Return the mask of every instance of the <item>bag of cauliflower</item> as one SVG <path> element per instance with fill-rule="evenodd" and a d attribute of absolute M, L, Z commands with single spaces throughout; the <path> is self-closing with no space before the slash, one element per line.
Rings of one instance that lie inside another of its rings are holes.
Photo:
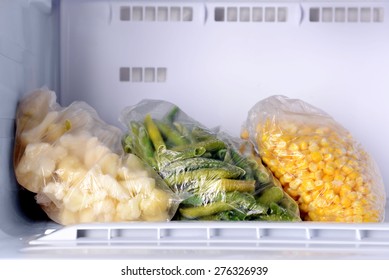
<path fill-rule="evenodd" d="M 121 118 L 122 123 L 128 127 L 128 133 L 123 142 L 126 151 L 136 154 L 156 170 L 169 186 L 173 190 L 183 199 L 174 219 L 187 220 L 203 220 L 244 221 L 251 220 L 274 221 L 300 221 L 299 211 L 296 202 L 285 193 L 279 183 L 265 167 L 250 154 L 246 154 L 241 148 L 251 151 L 251 143 L 235 139 L 220 131 L 210 130 L 191 118 L 179 108 L 170 102 L 157 100 L 144 100 L 133 106 L 125 108 L 122 113 Z"/>
<path fill-rule="evenodd" d="M 121 144 L 122 134 L 119 129 L 103 122 L 93 108 L 83 102 L 75 102 L 67 107 L 61 107 L 56 101 L 56 96 L 54 92 L 47 90 L 37 90 L 21 100 L 17 110 L 16 123 L 16 132 L 14 156 L 14 164 L 16 177 L 20 185 L 26 189 L 37 194 L 36 199 L 50 218 L 58 223 L 65 225 L 78 223 L 97 222 L 146 221 L 169 221 L 175 213 L 179 203 L 178 196 L 174 194 L 154 170 L 146 165 L 136 156 L 132 154 L 124 154 Z"/>
<path fill-rule="evenodd" d="M 280 181 L 285 191 L 297 201 L 304 220 L 317 221 L 346 222 L 378 222 L 383 221 L 386 198 L 382 177 L 373 159 L 350 134 L 350 133 L 326 113 L 301 100 L 288 98 L 283 96 L 272 96 L 257 103 L 249 112 L 242 137 L 250 137 L 263 161 Z"/>

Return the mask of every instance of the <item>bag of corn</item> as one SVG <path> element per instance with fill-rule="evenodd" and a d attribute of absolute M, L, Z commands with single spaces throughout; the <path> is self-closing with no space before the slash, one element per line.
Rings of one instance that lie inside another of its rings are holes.
<path fill-rule="evenodd" d="M 247 120 L 243 128 L 242 137 L 250 139 L 256 147 L 256 151 L 263 161 L 280 181 L 285 191 L 298 202 L 303 220 L 314 221 L 349 222 L 378 222 L 383 221 L 386 198 L 382 177 L 376 164 L 372 158 L 350 134 L 347 130 L 326 113 L 301 100 L 288 98 L 283 96 L 272 96 L 259 102 L 249 111 Z"/>

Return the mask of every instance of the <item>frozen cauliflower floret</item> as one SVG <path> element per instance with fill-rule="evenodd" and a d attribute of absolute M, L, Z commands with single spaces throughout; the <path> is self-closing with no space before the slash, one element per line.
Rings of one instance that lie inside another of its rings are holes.
<path fill-rule="evenodd" d="M 44 186 L 42 192 L 55 203 L 57 207 L 62 207 L 62 201 L 67 193 L 69 189 L 69 187 L 66 183 L 62 182 L 50 182 Z"/>
<path fill-rule="evenodd" d="M 86 144 L 88 140 L 92 137 L 90 133 L 85 131 L 85 132 L 75 134 L 73 133 L 67 133 L 62 136 L 59 140 L 59 145 L 60 145 L 66 149 L 70 155 L 74 156 L 82 161 L 84 160 L 84 158 L 86 150 Z"/>
<path fill-rule="evenodd" d="M 123 221 L 131 221 L 138 220 L 141 215 L 140 204 L 140 197 L 135 197 L 127 201 L 119 202 L 116 207 L 116 220 Z"/>
<path fill-rule="evenodd" d="M 36 193 L 40 191 L 43 186 L 42 181 L 50 181 L 56 166 L 56 162 L 59 161 L 66 156 L 67 153 L 66 150 L 60 147 L 56 147 L 46 143 L 33 143 L 27 145 L 24 153 L 20 161 L 15 170 L 15 172 L 21 184 L 31 191 Z"/>
<path fill-rule="evenodd" d="M 53 109 L 55 106 L 55 101 L 56 97 L 54 91 L 38 90 L 28 96 L 19 104 L 18 111 L 17 122 L 18 120 L 18 126 L 22 127 L 24 131 L 28 130 L 39 125 L 48 113 L 49 109 Z"/>
<path fill-rule="evenodd" d="M 87 141 L 85 149 L 84 161 L 85 167 L 89 168 L 93 167 L 98 161 L 108 154 L 112 151 L 106 146 L 101 143 L 96 137 L 92 137 Z"/>
<path fill-rule="evenodd" d="M 120 201 L 124 201 L 130 199 L 130 195 L 129 195 L 128 191 L 125 190 L 117 180 L 113 178 L 109 175 L 104 175 L 100 174 L 97 179 L 98 179 L 101 187 L 105 188 L 109 195 L 110 196 Z"/>
<path fill-rule="evenodd" d="M 121 164 L 119 155 L 118 155 L 114 153 L 108 153 L 100 159 L 97 164 L 99 165 L 103 174 L 111 175 L 114 178 L 116 178 L 118 174 L 118 170 L 119 170 Z"/>
<path fill-rule="evenodd" d="M 34 143 L 41 142 L 50 126 L 54 123 L 58 117 L 59 113 L 57 111 L 53 111 L 48 113 L 42 121 L 42 122 L 28 130 L 24 130 L 21 134 L 20 136 L 21 142 L 25 145 L 29 143 Z"/>
<path fill-rule="evenodd" d="M 146 177 L 142 177 L 134 179 L 133 179 L 120 182 L 123 187 L 129 192 L 131 196 L 135 196 L 139 194 L 140 193 L 148 195 L 155 189 L 155 180 L 154 178 Z"/>
<path fill-rule="evenodd" d="M 66 182 L 70 185 L 77 184 L 83 180 L 87 174 L 87 170 L 77 157 L 70 155 L 69 155 L 65 157 L 59 162 L 58 163 L 55 172 L 57 176 L 62 182 Z"/>
<path fill-rule="evenodd" d="M 147 217 L 147 219 L 153 219 L 153 216 L 157 218 L 161 217 L 161 213 L 166 213 L 167 209 L 169 205 L 169 198 L 166 193 L 161 190 L 157 189 L 154 189 L 148 196 L 144 195 L 143 194 L 144 198 L 141 200 L 140 207 L 143 217 Z"/>
<path fill-rule="evenodd" d="M 145 166 L 141 159 L 135 155 L 133 154 L 128 154 L 126 162 L 126 166 L 131 170 L 135 171 L 138 170 L 143 171 L 145 170 Z"/>
<path fill-rule="evenodd" d="M 72 212 L 76 212 L 79 211 L 84 208 L 88 207 L 88 206 L 85 201 L 85 193 L 84 193 L 78 188 L 70 188 L 63 199 L 64 205 L 64 207 L 68 210 Z"/>
<path fill-rule="evenodd" d="M 151 177 L 148 171 L 146 170 L 131 170 L 128 168 L 124 166 L 123 167 L 119 167 L 117 171 L 117 179 L 120 180 L 131 180 L 139 178 L 144 178 Z"/>
<path fill-rule="evenodd" d="M 93 210 L 97 218 L 97 221 L 102 222 L 109 222 L 114 220 L 116 205 L 114 201 L 112 199 L 106 198 L 106 199 L 96 202 L 93 205 Z"/>

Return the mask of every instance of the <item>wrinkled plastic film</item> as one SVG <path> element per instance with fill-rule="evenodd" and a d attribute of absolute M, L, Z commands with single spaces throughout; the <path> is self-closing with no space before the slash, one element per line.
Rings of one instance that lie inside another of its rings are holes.
<path fill-rule="evenodd" d="M 281 183 L 284 189 L 293 199 L 297 201 L 304 220 L 340 222 L 378 222 L 383 221 L 386 198 L 382 177 L 376 164 L 372 158 L 354 138 L 351 134 L 330 116 L 321 110 L 310 105 L 303 101 L 280 96 L 272 96 L 257 103 L 249 112 L 245 129 L 264 163 L 268 166 Z"/>
<path fill-rule="evenodd" d="M 14 156 L 15 174 L 20 185 L 32 192 L 36 193 L 36 200 L 52 220 L 64 225 L 91 222 L 154 221 L 163 221 L 170 220 L 176 211 L 179 199 L 154 170 L 133 154 L 125 154 L 122 150 L 122 132 L 117 128 L 104 123 L 98 116 L 94 109 L 83 102 L 74 102 L 70 106 L 63 108 L 56 102 L 56 96 L 54 92 L 46 90 L 39 90 L 32 93 L 22 100 L 19 105 L 16 118 L 16 132 Z"/>
<path fill-rule="evenodd" d="M 210 130 L 191 118 L 173 104 L 165 101 L 151 100 L 145 100 L 136 105 L 125 109 L 121 116 L 121 122 L 128 127 L 128 134 L 123 140 L 123 146 L 126 151 L 136 154 L 157 171 L 172 190 L 180 196 L 183 200 L 180 205 L 175 219 L 188 220 L 262 220 L 295 221 L 300 221 L 299 211 L 296 203 L 283 191 L 281 186 L 267 169 L 251 155 L 245 155 L 239 150 L 244 146 L 250 144 L 239 139 L 234 139 L 223 132 Z"/>

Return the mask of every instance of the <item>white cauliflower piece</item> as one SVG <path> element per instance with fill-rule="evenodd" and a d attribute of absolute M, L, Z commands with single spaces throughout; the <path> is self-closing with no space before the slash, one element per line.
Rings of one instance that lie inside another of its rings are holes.
<path fill-rule="evenodd" d="M 52 111 L 47 113 L 47 114 L 42 121 L 36 126 L 28 130 L 24 130 L 20 135 L 20 139 L 23 144 L 26 145 L 29 143 L 35 143 L 42 142 L 42 140 L 49 127 L 54 123 L 58 117 L 59 113 L 56 111 Z"/>
<path fill-rule="evenodd" d="M 84 180 L 87 175 L 87 171 L 85 167 L 77 157 L 70 155 L 68 155 L 61 160 L 57 164 L 56 170 L 54 172 L 57 176 L 60 181 L 65 182 L 70 185 L 78 184 L 83 180 Z"/>
<path fill-rule="evenodd" d="M 121 221 L 131 221 L 138 220 L 141 215 L 140 204 L 140 197 L 138 196 L 127 201 L 119 202 L 116 207 L 116 220 Z"/>
<path fill-rule="evenodd" d="M 60 145 L 68 151 L 68 154 L 76 157 L 80 160 L 83 161 L 86 150 L 86 144 L 91 137 L 92 137 L 90 133 L 86 131 L 81 132 L 83 133 L 67 133 L 60 137 L 58 145 L 59 144 Z"/>
<path fill-rule="evenodd" d="M 140 204 L 140 208 L 142 212 L 142 216 L 145 220 L 149 220 L 160 221 L 165 220 L 167 216 L 167 211 L 170 204 L 169 201 L 169 197 L 166 192 L 159 189 L 153 189 L 153 191 L 147 196 L 143 194 L 142 199 Z"/>
<path fill-rule="evenodd" d="M 97 217 L 97 221 L 102 222 L 110 222 L 114 220 L 115 214 L 116 204 L 112 199 L 106 198 L 106 199 L 94 203 L 93 206 L 93 211 L 96 217 Z"/>
<path fill-rule="evenodd" d="M 140 178 L 145 178 L 150 177 L 150 176 L 147 170 L 131 170 L 127 167 L 125 166 L 121 166 L 123 167 L 119 167 L 117 171 L 117 179 L 120 180 L 130 180 Z"/>
<path fill-rule="evenodd" d="M 36 193 L 40 191 L 44 186 L 44 182 L 46 184 L 52 180 L 52 176 L 55 169 L 56 163 L 66 156 L 67 153 L 65 149 L 46 143 L 32 143 L 27 145 L 23 155 L 15 169 L 15 173 L 19 183 L 29 190 Z"/>
<path fill-rule="evenodd" d="M 119 155 L 118 155 L 114 153 L 108 153 L 100 159 L 98 163 L 98 164 L 100 167 L 103 174 L 107 174 L 112 176 L 114 178 L 118 177 L 117 176 L 118 170 L 121 164 Z"/>
<path fill-rule="evenodd" d="M 69 187 L 66 183 L 62 182 L 51 182 L 46 185 L 43 188 L 42 192 L 60 209 L 63 205 L 62 201 L 67 193 L 69 189 Z"/>
<path fill-rule="evenodd" d="M 154 178 L 146 177 L 141 177 L 139 178 L 130 180 L 122 181 L 120 182 L 123 187 L 126 188 L 130 195 L 134 197 L 140 193 L 147 195 L 147 196 L 151 194 L 155 187 L 155 180 Z"/>
<path fill-rule="evenodd" d="M 140 158 L 133 154 L 128 154 L 126 162 L 126 166 L 131 170 L 136 171 L 134 170 L 139 170 L 144 171 L 145 169 L 145 165 Z"/>
<path fill-rule="evenodd" d="M 85 203 L 86 194 L 80 190 L 81 189 L 74 187 L 76 188 L 70 188 L 68 192 L 66 194 L 63 199 L 64 207 L 65 208 L 69 211 L 74 212 L 80 211 L 80 210 L 85 208 L 89 206 Z"/>
<path fill-rule="evenodd" d="M 56 96 L 53 91 L 43 90 L 38 90 L 34 92 L 23 98 L 18 107 L 17 122 L 19 127 L 26 131 L 32 128 L 37 126 L 46 116 L 49 110 L 55 108 Z"/>
<path fill-rule="evenodd" d="M 101 144 L 97 137 L 91 137 L 87 142 L 85 148 L 84 163 L 87 169 L 91 168 L 96 165 L 96 163 L 109 153 L 111 153 L 111 150 L 106 146 Z"/>
<path fill-rule="evenodd" d="M 102 185 L 106 190 L 111 197 L 116 199 L 120 201 L 124 201 L 130 199 L 130 195 L 121 185 L 117 180 L 113 178 L 109 175 L 101 175 L 100 177 L 100 181 Z"/>

